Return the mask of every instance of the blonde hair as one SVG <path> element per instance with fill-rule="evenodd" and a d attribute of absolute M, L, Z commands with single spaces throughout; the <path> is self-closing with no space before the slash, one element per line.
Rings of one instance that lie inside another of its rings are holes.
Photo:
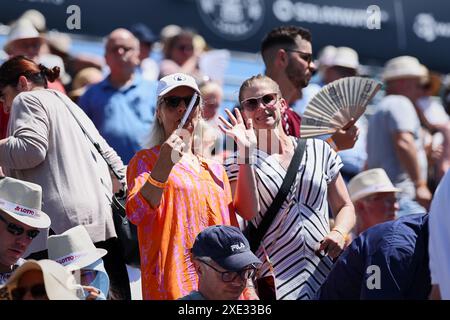
<path fill-rule="evenodd" d="M 267 76 L 266 75 L 258 74 L 258 75 L 250 77 L 243 82 L 239 90 L 239 103 L 242 101 L 243 93 L 246 89 L 255 86 L 255 84 L 261 82 L 265 82 L 278 94 L 279 98 L 282 98 L 281 90 L 280 90 L 279 86 L 274 80 Z"/>
<path fill-rule="evenodd" d="M 150 149 L 156 146 L 162 145 L 165 141 L 167 137 L 166 137 L 164 128 L 162 124 L 156 116 L 156 111 L 161 108 L 162 101 L 162 97 L 158 97 L 157 102 L 157 108 L 155 112 L 155 118 L 153 123 L 151 126 L 149 134 L 147 135 L 142 144 L 142 148 Z M 202 130 L 202 126 L 197 124 L 193 134 L 193 140 Z M 200 97 L 199 109 L 200 115 L 202 110 L 203 100 L 201 96 Z"/>

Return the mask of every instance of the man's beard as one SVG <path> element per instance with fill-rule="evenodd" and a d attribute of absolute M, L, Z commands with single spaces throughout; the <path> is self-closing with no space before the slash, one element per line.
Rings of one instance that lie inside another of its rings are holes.
<path fill-rule="evenodd" d="M 305 72 L 306 70 L 302 73 L 300 72 L 289 62 L 289 63 L 286 69 L 286 74 L 288 78 L 293 85 L 293 86 L 299 90 L 300 90 L 308 86 L 310 78 L 306 76 Z"/>

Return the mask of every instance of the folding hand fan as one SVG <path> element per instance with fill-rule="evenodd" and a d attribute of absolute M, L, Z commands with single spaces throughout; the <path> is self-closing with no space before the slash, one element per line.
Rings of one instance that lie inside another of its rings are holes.
<path fill-rule="evenodd" d="M 342 128 L 354 118 L 356 120 L 364 113 L 369 102 L 381 87 L 381 83 L 373 79 L 360 77 L 347 77 L 335 81 L 323 87 L 313 98 L 309 103 L 302 117 L 301 130 L 301 137 L 312 137 L 327 134 L 331 134 Z"/>

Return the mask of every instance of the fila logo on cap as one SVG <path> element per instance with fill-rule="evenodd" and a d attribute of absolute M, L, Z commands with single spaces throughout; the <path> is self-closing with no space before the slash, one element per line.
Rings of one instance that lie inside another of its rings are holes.
<path fill-rule="evenodd" d="M 233 252 L 238 250 L 245 249 L 245 244 L 241 242 L 239 244 L 235 244 L 231 246 L 231 251 Z"/>

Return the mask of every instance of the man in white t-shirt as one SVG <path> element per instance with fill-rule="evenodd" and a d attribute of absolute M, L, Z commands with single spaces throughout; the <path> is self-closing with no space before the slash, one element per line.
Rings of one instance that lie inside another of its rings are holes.
<path fill-rule="evenodd" d="M 383 76 L 386 86 L 386 95 L 377 106 L 377 112 L 370 117 L 367 138 L 367 160 L 368 168 L 383 168 L 395 186 L 400 189 L 399 200 L 400 209 L 397 215 L 401 216 L 406 214 L 423 213 L 428 209 L 431 199 L 431 194 L 427 186 L 427 161 L 421 137 L 421 125 L 414 104 L 421 94 L 420 88 L 421 80 L 427 76 L 426 70 L 415 57 L 407 56 L 401 56 L 390 60 L 386 64 Z"/>
<path fill-rule="evenodd" d="M 450 240 L 450 217 L 449 213 L 450 203 L 450 171 L 447 171 L 436 190 L 431 206 L 429 222 L 429 253 L 431 277 L 433 287 L 430 299 L 440 299 L 450 300 L 450 252 L 449 248 Z"/>

